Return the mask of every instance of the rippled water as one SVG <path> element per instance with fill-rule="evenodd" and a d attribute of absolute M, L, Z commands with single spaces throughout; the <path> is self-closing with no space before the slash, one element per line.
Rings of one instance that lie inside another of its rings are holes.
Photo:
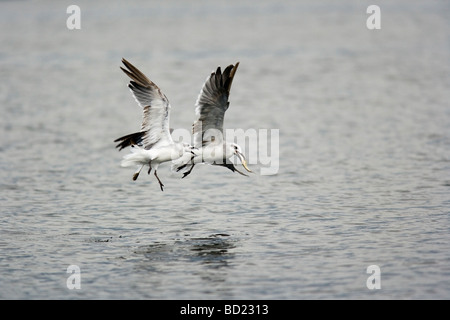
<path fill-rule="evenodd" d="M 68 2 L 38 1 L 0 1 L 0 67 L 2 78 L 0 85 L 0 187 L 1 191 L 0 242 L 0 298 L 5 299 L 330 299 L 450 299 L 450 124 L 449 5 L 441 1 L 377 1 L 381 9 L 381 30 L 366 29 L 368 2 L 269 1 L 228 1 L 224 3 L 169 1 L 162 6 L 145 2 L 77 1 L 81 9 L 81 30 L 66 29 Z M 143 174 L 135 183 L 131 179 L 134 170 L 120 167 L 121 154 L 114 149 L 113 139 L 140 128 L 141 113 L 126 88 L 127 79 L 119 69 L 121 57 L 128 58 L 160 86 L 172 104 L 171 125 L 176 128 L 189 128 L 195 118 L 193 105 L 204 80 L 211 70 L 240 60 L 224 125 L 229 128 L 279 129 L 279 168 L 276 175 L 259 175 L 262 163 L 250 165 L 256 173 L 247 178 L 217 167 L 199 166 L 183 181 L 165 165 L 158 172 L 166 187 L 162 193 L 154 177 Z M 72 264 L 80 267 L 81 289 L 67 289 L 67 268 Z M 381 289 L 369 290 L 366 284 L 370 264 L 380 267 Z"/>

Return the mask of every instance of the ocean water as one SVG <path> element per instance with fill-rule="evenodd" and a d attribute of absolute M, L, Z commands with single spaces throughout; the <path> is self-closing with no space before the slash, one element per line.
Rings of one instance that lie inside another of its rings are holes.
<path fill-rule="evenodd" d="M 206 2 L 202 1 L 128 2 L 98 1 L 75 1 L 80 9 L 80 30 L 67 28 L 69 1 L 0 1 L 0 191 L 0 299 L 450 299 L 450 47 L 449 4 L 444 1 L 377 1 L 381 14 L 381 29 L 369 30 L 366 25 L 368 1 L 263 1 Z M 158 173 L 166 188 L 162 193 L 153 175 L 142 173 L 137 181 L 132 181 L 133 169 L 120 167 L 121 158 L 129 151 L 116 151 L 113 139 L 140 129 L 141 112 L 126 87 L 128 79 L 119 69 L 122 56 L 132 62 L 160 87 L 172 104 L 171 127 L 189 129 L 195 119 L 194 104 L 204 80 L 214 68 L 240 61 L 232 89 L 224 127 L 255 131 L 260 142 L 266 129 L 268 142 L 277 142 L 269 151 L 273 175 L 261 174 L 269 165 L 250 144 L 242 145 L 255 173 L 245 177 L 222 168 L 198 165 L 186 179 L 170 171 L 170 164 L 161 165 Z M 72 265 L 78 266 L 79 273 L 68 273 Z M 375 273 L 367 272 L 372 264 L 378 267 Z M 278 140 L 269 133 L 279 132 Z"/>

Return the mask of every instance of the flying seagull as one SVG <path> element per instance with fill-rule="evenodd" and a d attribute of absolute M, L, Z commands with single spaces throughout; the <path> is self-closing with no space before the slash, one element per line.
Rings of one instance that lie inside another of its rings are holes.
<path fill-rule="evenodd" d="M 235 172 L 246 175 L 235 167 L 231 162 L 226 161 L 234 155 L 237 155 L 243 166 L 248 172 L 252 172 L 247 166 L 246 160 L 239 145 L 224 141 L 223 136 L 223 125 L 225 112 L 229 106 L 228 100 L 233 79 L 240 62 L 238 62 L 234 65 L 230 65 L 222 71 L 220 67 L 207 78 L 200 92 L 195 105 L 195 111 L 197 118 L 193 125 L 194 144 L 193 155 L 189 161 L 179 164 L 175 164 L 171 167 L 177 171 L 183 170 L 190 164 L 189 171 L 184 172 L 183 178 L 190 174 L 196 163 L 205 163 L 213 165 L 223 166 Z"/>
<path fill-rule="evenodd" d="M 116 147 L 121 150 L 129 146 L 131 147 L 131 154 L 125 155 L 121 163 L 122 167 L 138 166 L 139 169 L 133 174 L 133 180 L 137 179 L 143 167 L 149 166 L 148 175 L 154 168 L 154 174 L 159 183 L 162 192 L 164 186 L 157 174 L 157 169 L 161 163 L 175 160 L 187 155 L 190 159 L 192 155 L 190 145 L 182 143 L 175 143 L 171 136 L 171 130 L 169 127 L 169 117 L 171 107 L 167 98 L 161 91 L 156 84 L 151 81 L 140 71 L 127 60 L 121 59 L 126 68 L 120 67 L 123 72 L 131 78 L 128 86 L 138 105 L 142 107 L 143 111 L 143 118 L 141 127 L 141 131 L 126 135 L 115 140 L 114 142 L 119 142 Z"/>

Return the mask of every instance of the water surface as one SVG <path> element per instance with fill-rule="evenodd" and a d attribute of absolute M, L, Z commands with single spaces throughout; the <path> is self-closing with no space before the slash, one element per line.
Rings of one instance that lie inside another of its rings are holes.
<path fill-rule="evenodd" d="M 441 1 L 379 1 L 382 15 L 381 30 L 366 29 L 366 2 L 268 1 L 229 1 L 225 3 L 170 1 L 159 4 L 142 2 L 78 1 L 81 11 L 81 30 L 67 30 L 67 2 L 40 1 L 0 2 L 0 67 L 2 78 L 0 85 L 0 187 L 1 191 L 0 240 L 0 299 L 446 299 L 450 298 L 450 184 L 449 5 Z M 195 118 L 194 102 L 206 76 L 219 65 L 241 62 L 234 81 L 224 126 L 230 128 L 279 129 L 279 168 L 276 175 L 260 175 L 261 163 L 250 165 L 256 173 L 247 178 L 221 168 L 199 166 L 183 181 L 165 165 L 158 172 L 166 187 L 162 193 L 154 177 L 143 174 L 133 183 L 133 169 L 120 168 L 121 153 L 114 149 L 113 139 L 140 128 L 141 112 L 126 88 L 127 78 L 119 69 L 121 57 L 129 59 L 159 85 L 172 104 L 171 127 L 189 129 Z M 381 270 L 381 289 L 368 290 L 366 268 L 376 264 Z M 66 288 L 69 265 L 81 267 L 81 290 Z"/>

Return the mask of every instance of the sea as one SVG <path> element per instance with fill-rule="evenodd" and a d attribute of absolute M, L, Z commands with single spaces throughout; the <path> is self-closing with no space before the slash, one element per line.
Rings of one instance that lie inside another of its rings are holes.
<path fill-rule="evenodd" d="M 121 300 L 393 300 L 450 299 L 450 23 L 450 2 L 437 0 L 315 1 L 310 0 L 150 1 L 73 1 L 0 1 L 0 300 Z M 127 89 L 128 78 L 120 69 L 122 57 L 131 62 L 156 83 L 171 103 L 170 127 L 189 133 L 195 118 L 195 102 L 205 80 L 215 69 L 240 62 L 232 86 L 223 128 L 240 133 L 240 145 L 253 172 L 248 174 L 236 158 L 236 167 L 248 177 L 218 166 L 199 165 L 184 179 L 165 162 L 157 172 L 165 187 L 162 193 L 155 177 L 144 169 L 136 181 L 131 180 L 135 169 L 119 165 L 129 150 L 117 151 L 114 139 L 141 129 L 142 111 Z"/>

